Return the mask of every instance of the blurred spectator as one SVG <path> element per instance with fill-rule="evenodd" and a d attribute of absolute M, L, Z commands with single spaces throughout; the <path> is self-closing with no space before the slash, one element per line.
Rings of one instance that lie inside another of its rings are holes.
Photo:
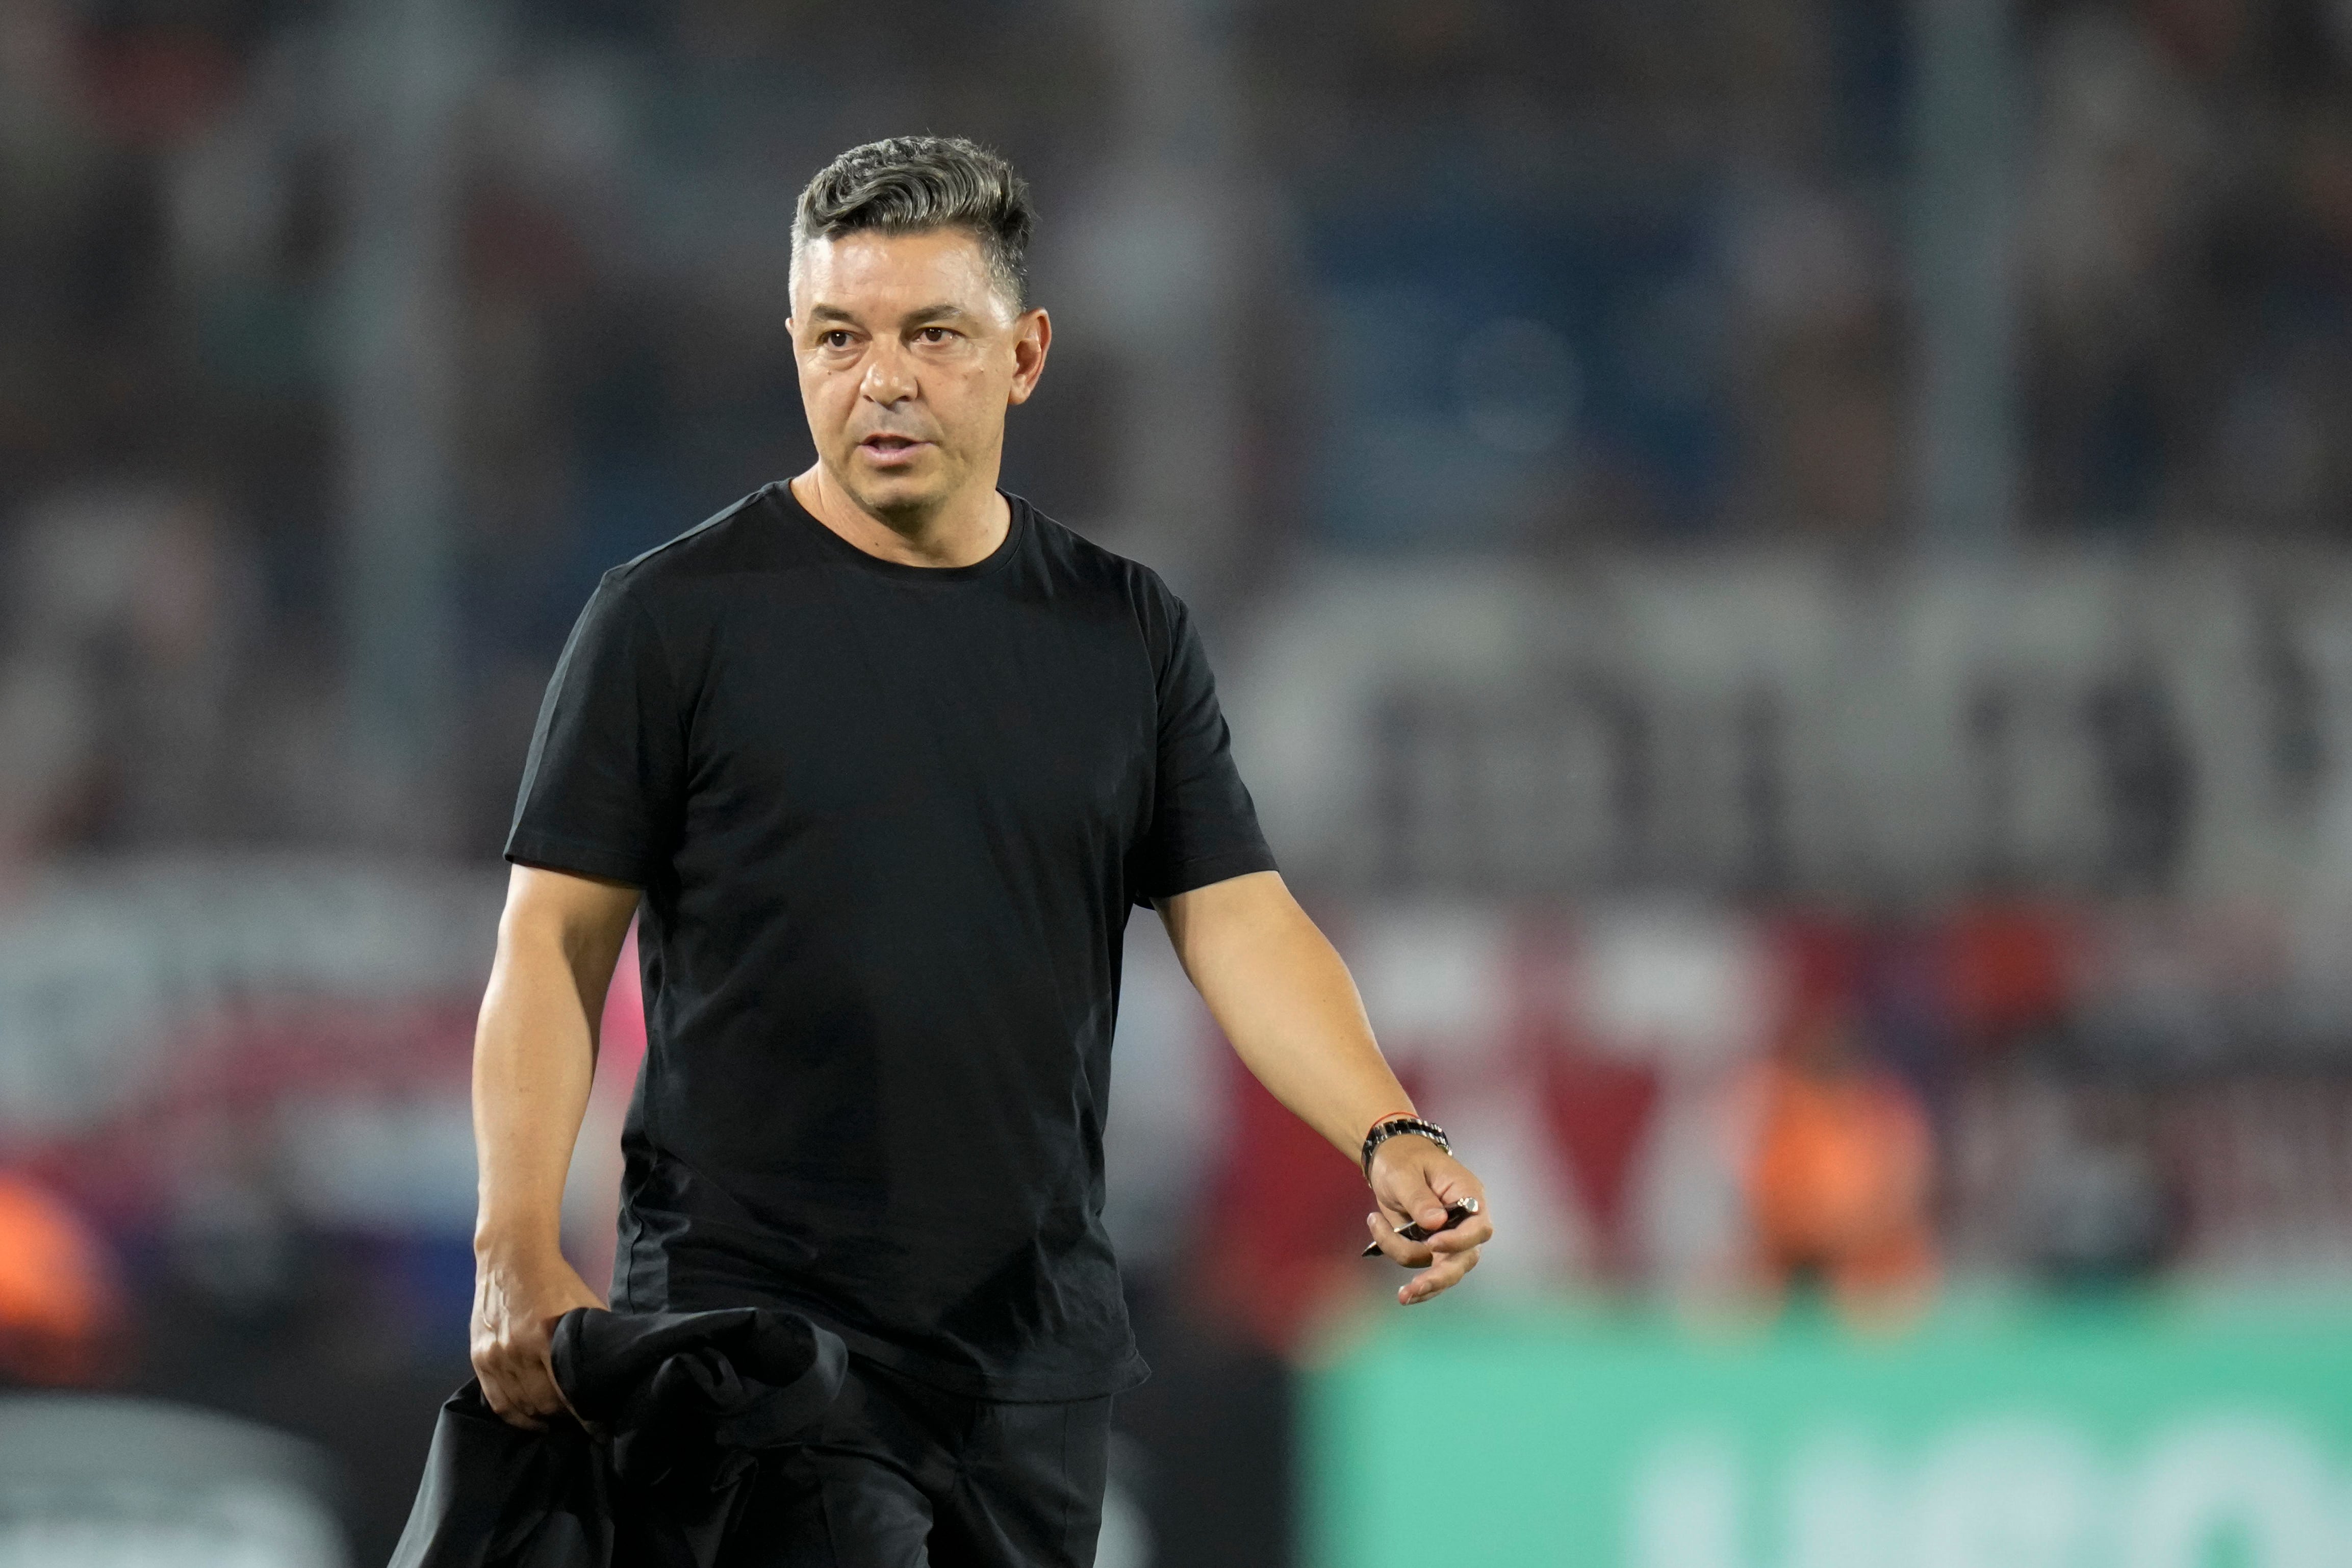
<path fill-rule="evenodd" d="M 214 509 L 194 496 L 164 488 L 95 486 L 50 493 L 25 512 L 8 552 L 6 633 L 0 636 L 0 882 L 13 864 L 68 849 L 133 843 L 202 843 L 236 836 L 255 805 L 238 745 L 253 693 L 238 676 L 252 630 L 254 582 Z"/>
<path fill-rule="evenodd" d="M 0 1172 L 0 1385 L 66 1388 L 95 1383 L 119 1361 L 125 1322 L 124 1307 L 111 1259 L 100 1238 L 58 1198 L 24 1176 Z"/>
<path fill-rule="evenodd" d="M 2211 527 L 2221 517 L 2267 528 L 2340 532 L 2352 483 L 2339 433 L 2352 409 L 2344 348 L 2352 339 L 2352 234 L 2344 224 L 2344 95 L 2352 79 L 2352 52 L 2330 6 L 2162 4 L 2129 7 L 2048 5 L 2033 32 L 2039 108 L 2025 214 L 2025 278 L 2031 323 L 2029 397 L 2040 515 L 2047 524 Z"/>
<path fill-rule="evenodd" d="M 2056 1135 L 2039 1147 L 2021 1180 L 2023 1233 L 2018 1249 L 2049 1283 L 2066 1289 L 2105 1289 L 2146 1281 L 2174 1249 L 2177 1217 L 2150 1146 L 2148 1118 L 2129 1092 L 2109 1090 L 2083 1094 L 2063 1102 Z"/>
<path fill-rule="evenodd" d="M 1763 1283 L 1776 1294 L 1803 1283 L 1819 1283 L 1843 1317 L 1865 1326 L 1893 1326 L 1916 1315 L 1925 1306 L 1937 1270 L 1927 1207 L 1933 1158 L 1928 1123 L 1914 1092 L 1899 1077 L 1868 1059 L 1854 1019 L 1843 1009 L 1822 1008 L 1801 1016 L 1780 1056 L 1759 1070 L 1757 1139 L 1748 1176 Z"/>
<path fill-rule="evenodd" d="M 1797 185 L 1785 180 L 1761 180 L 1733 207 L 1734 287 L 1742 325 L 1737 392 L 1747 451 L 1737 507 L 1751 531 L 1789 528 L 1846 541 L 1884 541 L 1898 519 L 1906 449 L 1900 392 L 1904 366 L 1895 248 L 1864 203 L 1836 189 Z"/>

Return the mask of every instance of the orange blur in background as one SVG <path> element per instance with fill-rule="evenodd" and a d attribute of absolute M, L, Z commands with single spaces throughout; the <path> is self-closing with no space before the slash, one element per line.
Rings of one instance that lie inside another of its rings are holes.
<path fill-rule="evenodd" d="M 54 1387 L 82 1385 L 100 1380 L 116 1356 L 124 1322 L 123 1303 L 112 1262 L 100 1237 L 64 1203 L 27 1178 L 0 1172 L 0 1382 Z"/>

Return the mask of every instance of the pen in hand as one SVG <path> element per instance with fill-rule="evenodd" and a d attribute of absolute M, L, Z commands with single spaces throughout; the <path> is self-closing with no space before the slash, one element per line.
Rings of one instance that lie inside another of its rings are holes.
<path fill-rule="evenodd" d="M 1454 1228 L 1464 1220 L 1478 1213 L 1480 1205 L 1478 1198 L 1471 1197 L 1449 1206 L 1445 1223 L 1437 1228 L 1441 1231 Z M 1408 1240 L 1423 1241 L 1434 1233 L 1414 1221 L 1397 1228 L 1398 1234 Z M 1367 1258 L 1377 1256 L 1381 1251 L 1379 1244 L 1374 1242 L 1364 1249 L 1361 1256 Z"/>

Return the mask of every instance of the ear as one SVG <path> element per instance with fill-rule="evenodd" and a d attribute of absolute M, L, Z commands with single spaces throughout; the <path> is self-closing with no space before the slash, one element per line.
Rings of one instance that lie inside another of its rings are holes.
<path fill-rule="evenodd" d="M 1052 338 L 1050 317 L 1043 308 L 1033 308 L 1023 314 L 1015 323 L 1013 342 L 1014 373 L 1008 395 L 1008 404 L 1016 405 L 1028 400 L 1043 373 Z"/>

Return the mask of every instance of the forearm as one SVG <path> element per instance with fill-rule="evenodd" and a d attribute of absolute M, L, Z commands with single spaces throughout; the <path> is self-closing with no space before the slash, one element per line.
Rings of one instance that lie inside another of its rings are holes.
<path fill-rule="evenodd" d="M 510 901 L 478 1022 L 473 1069 L 473 1107 L 479 1176 L 477 1248 L 552 1251 L 558 1243 L 564 1183 L 593 1079 L 597 1021 L 627 916 L 606 909 L 554 915 L 526 895 Z"/>
<path fill-rule="evenodd" d="M 565 1405 L 549 1358 L 552 1326 L 567 1311 L 602 1306 L 601 1297 L 561 1255 L 562 1201 L 566 1176 L 593 1079 L 597 1028 L 613 970 L 638 898 L 634 887 L 520 865 L 513 871 L 477 1034 L 472 1081 L 479 1179 L 471 1356 L 485 1397 L 502 1420 L 530 1428 Z"/>
<path fill-rule="evenodd" d="M 568 971 L 520 954 L 512 963 L 503 953 L 486 994 L 477 1034 L 473 1074 L 474 1121 L 479 1171 L 477 1244 L 480 1247 L 554 1247 L 559 1236 L 563 1186 L 593 1081 L 594 1047 L 588 1020 Z"/>
<path fill-rule="evenodd" d="M 1162 910 L 1180 956 L 1215 1019 L 1247 1068 L 1284 1105 L 1353 1160 L 1373 1119 L 1413 1106 L 1379 1050 L 1355 985 L 1339 954 L 1272 872 L 1234 879 L 1168 901 Z"/>
<path fill-rule="evenodd" d="M 1355 986 L 1339 956 L 1272 872 L 1234 878 L 1161 901 L 1160 911 L 1180 959 L 1245 1065 L 1291 1111 L 1352 1159 L 1374 1119 L 1412 1107 L 1377 1048 Z M 1372 1243 L 1395 1261 L 1422 1271 L 1398 1291 L 1401 1304 L 1426 1301 L 1465 1278 L 1495 1230 L 1478 1178 L 1434 1141 L 1402 1136 L 1380 1145 L 1367 1174 L 1378 1207 L 1366 1218 Z M 1421 1225 L 1422 1240 L 1402 1228 Z"/>

